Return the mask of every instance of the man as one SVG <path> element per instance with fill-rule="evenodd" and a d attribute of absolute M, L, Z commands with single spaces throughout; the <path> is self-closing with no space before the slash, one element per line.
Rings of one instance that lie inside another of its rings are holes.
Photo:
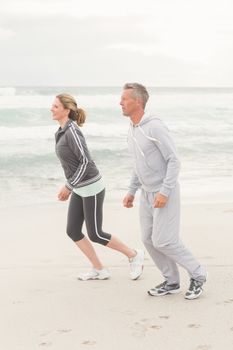
<path fill-rule="evenodd" d="M 158 296 L 177 293 L 180 291 L 180 280 L 177 264 L 186 269 L 190 277 L 190 285 L 185 295 L 186 299 L 195 299 L 199 297 L 203 291 L 202 287 L 206 279 L 206 271 L 189 251 L 182 243 L 179 237 L 180 211 L 180 198 L 178 178 L 180 167 L 180 163 L 176 151 L 174 143 L 166 127 L 161 120 L 146 113 L 145 108 L 149 95 L 146 89 L 143 85 L 137 83 L 127 84 L 124 86 L 120 104 L 124 115 L 130 118 L 130 125 L 128 138 L 129 148 L 134 160 L 134 170 L 128 192 L 123 201 L 124 206 L 128 208 L 132 207 L 136 191 L 141 188 L 140 205 L 140 220 L 142 235 L 142 240 L 147 250 L 154 262 L 161 272 L 165 280 L 164 282 L 149 290 L 148 294 L 154 296 Z"/>

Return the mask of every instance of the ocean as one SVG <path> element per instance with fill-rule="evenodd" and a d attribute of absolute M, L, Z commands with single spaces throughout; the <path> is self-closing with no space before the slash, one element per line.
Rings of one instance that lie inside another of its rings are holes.
<path fill-rule="evenodd" d="M 132 161 L 127 149 L 127 136 L 129 120 L 121 114 L 120 104 L 121 87 L 0 87 L 0 177 L 1 185 L 0 208 L 56 202 L 58 192 L 65 182 L 63 172 L 54 150 L 54 135 L 59 125 L 52 120 L 50 109 L 56 94 L 63 92 L 67 92 L 75 96 L 80 107 L 84 108 L 87 113 L 87 121 L 82 130 L 85 135 L 89 149 L 103 176 L 106 186 L 106 199 L 110 201 L 121 201 L 126 192 L 132 169 Z M 166 123 L 176 143 L 182 166 L 180 174 L 182 201 L 232 201 L 233 183 L 233 88 L 169 88 L 149 87 L 150 98 L 148 103 L 147 109 Z"/>

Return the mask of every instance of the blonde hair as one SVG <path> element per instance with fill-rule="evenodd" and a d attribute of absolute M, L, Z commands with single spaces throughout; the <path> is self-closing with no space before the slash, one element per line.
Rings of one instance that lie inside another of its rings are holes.
<path fill-rule="evenodd" d="M 149 98 L 149 94 L 146 88 L 142 84 L 134 83 L 126 83 L 123 88 L 124 89 L 131 89 L 132 91 L 132 96 L 135 98 L 140 98 L 142 100 L 143 104 L 143 107 L 144 109 Z"/>
<path fill-rule="evenodd" d="M 70 95 L 65 93 L 63 93 L 56 96 L 62 104 L 65 109 L 69 109 L 70 111 L 68 117 L 72 120 L 76 122 L 79 126 L 82 126 L 85 122 L 86 118 L 86 114 L 84 110 L 80 108 L 78 108 L 76 101 L 73 96 Z"/>

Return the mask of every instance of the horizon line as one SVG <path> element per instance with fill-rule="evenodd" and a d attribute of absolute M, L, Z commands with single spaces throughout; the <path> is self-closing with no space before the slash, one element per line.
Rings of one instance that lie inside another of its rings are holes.
<path fill-rule="evenodd" d="M 30 84 L 24 85 L 10 85 L 12 84 L 7 85 L 3 84 L 5 85 L 0 85 L 0 88 L 11 88 L 30 87 L 39 87 L 37 88 L 46 87 L 65 87 L 94 88 L 122 88 L 122 85 L 76 85 L 70 84 L 72 85 L 67 84 L 61 85 L 63 84 L 48 85 L 42 84 L 44 85 L 34 85 Z M 180 89 L 184 88 L 191 89 L 199 89 L 203 88 L 216 89 L 232 89 L 233 87 L 233 86 L 207 86 L 209 85 L 203 86 L 175 86 L 177 85 L 171 86 L 161 86 L 149 85 L 141 84 L 149 88 L 167 88 L 165 89 L 173 88 Z"/>

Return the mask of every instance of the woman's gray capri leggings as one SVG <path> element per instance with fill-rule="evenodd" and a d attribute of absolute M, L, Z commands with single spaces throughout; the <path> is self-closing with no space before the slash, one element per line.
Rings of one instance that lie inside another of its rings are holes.
<path fill-rule="evenodd" d="M 85 221 L 87 233 L 91 241 L 104 245 L 107 245 L 111 238 L 111 234 L 103 232 L 102 228 L 103 208 L 103 204 L 105 193 L 105 189 L 96 195 L 87 197 L 82 197 L 73 192 L 71 196 L 69 205 L 67 223 L 67 233 L 70 238 L 75 242 L 76 242 L 84 238 L 84 234 L 82 233 L 82 229 L 84 221 Z"/>

